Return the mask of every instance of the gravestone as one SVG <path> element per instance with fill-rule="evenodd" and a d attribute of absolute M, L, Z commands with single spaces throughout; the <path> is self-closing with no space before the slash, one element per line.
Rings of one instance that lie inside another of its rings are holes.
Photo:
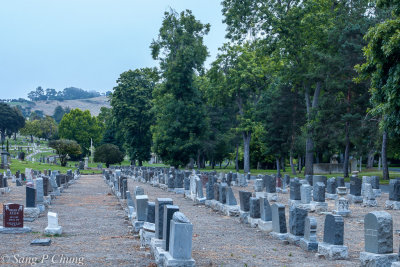
<path fill-rule="evenodd" d="M 260 199 L 260 216 L 261 220 L 266 221 L 272 221 L 272 212 L 271 207 L 267 198 L 263 197 L 261 198 Z"/>
<path fill-rule="evenodd" d="M 389 200 L 396 201 L 400 201 L 400 180 L 398 179 L 391 179 L 389 185 Z"/>
<path fill-rule="evenodd" d="M 305 175 L 305 179 L 308 183 L 309 185 L 313 186 L 313 175 Z"/>
<path fill-rule="evenodd" d="M 300 188 L 301 194 L 301 203 L 304 204 L 310 204 L 311 200 L 312 200 L 312 189 L 311 185 L 307 184 L 303 184 L 302 186 L 301 184 L 301 190 Z"/>
<path fill-rule="evenodd" d="M 363 205 L 366 206 L 371 207 L 375 207 L 377 206 L 377 202 L 375 198 L 375 195 L 373 191 L 372 185 L 368 183 L 365 183 L 364 185 L 364 189 L 363 194 L 364 192 L 363 201 Z"/>
<path fill-rule="evenodd" d="M 311 217 L 307 216 L 305 220 L 304 231 L 304 236 L 300 241 L 300 247 L 305 250 L 308 251 L 317 251 L 318 249 L 318 245 L 317 236 L 316 231 L 317 233 L 317 222 L 315 217 Z"/>
<path fill-rule="evenodd" d="M 214 200 L 219 201 L 220 199 L 219 193 L 220 191 L 220 184 L 218 183 L 214 183 L 213 186 L 214 196 Z"/>
<path fill-rule="evenodd" d="M 320 182 L 315 182 L 314 180 L 313 196 L 313 200 L 316 202 L 325 202 L 325 187 L 324 183 Z"/>
<path fill-rule="evenodd" d="M 327 182 L 327 186 L 326 190 L 328 194 L 336 194 L 336 187 L 337 189 L 336 179 L 334 178 L 329 178 Z"/>
<path fill-rule="evenodd" d="M 3 207 L 3 227 L 6 228 L 23 228 L 24 226 L 23 222 L 24 220 L 24 207 L 23 205 L 15 204 L 4 204 Z"/>
<path fill-rule="evenodd" d="M 237 202 L 233 192 L 232 188 L 228 186 L 226 190 L 226 204 L 231 206 L 236 205 L 237 205 Z"/>
<path fill-rule="evenodd" d="M 335 202 L 335 210 L 332 212 L 338 215 L 340 215 L 346 217 L 350 215 L 351 213 L 351 211 L 349 209 L 349 204 L 347 199 L 342 197 L 339 197 Z"/>
<path fill-rule="evenodd" d="M 43 179 L 41 178 L 37 178 L 36 181 L 36 202 L 39 203 L 43 203 L 44 199 L 43 198 Z"/>
<path fill-rule="evenodd" d="M 164 210 L 164 206 L 167 205 L 172 205 L 173 203 L 172 199 L 170 198 L 157 198 L 155 202 L 155 238 L 160 239 L 164 238 L 163 237 L 163 226 Z"/>
<path fill-rule="evenodd" d="M 146 216 L 146 222 L 153 223 L 155 223 L 155 202 L 148 202 L 147 208 L 146 211 L 147 211 Z"/>
<path fill-rule="evenodd" d="M 273 231 L 277 233 L 283 234 L 287 233 L 286 219 L 285 216 L 285 206 L 282 204 L 278 203 L 274 203 L 271 208 L 272 210 L 272 219 Z"/>
<path fill-rule="evenodd" d="M 250 200 L 252 193 L 250 192 L 243 191 L 239 191 L 240 209 L 245 212 L 249 212 L 250 210 Z"/>
<path fill-rule="evenodd" d="M 227 187 L 228 187 L 226 183 L 221 183 L 219 186 L 219 202 L 222 202 L 220 203 L 225 204 L 226 202 L 226 197 Z"/>
<path fill-rule="evenodd" d="M 334 215 L 328 214 L 325 219 L 324 230 L 324 234 L 323 241 L 326 243 L 334 245 L 343 245 L 344 235 L 344 221 L 341 215 Z"/>
<path fill-rule="evenodd" d="M 392 216 L 388 212 L 382 211 L 374 211 L 367 214 L 364 218 L 365 252 L 360 252 L 360 258 L 361 266 L 393 266 L 392 263 L 398 261 L 399 256 L 397 253 L 393 253 L 393 225 Z"/>
<path fill-rule="evenodd" d="M 170 205 L 165 205 L 164 208 L 164 216 L 163 221 L 164 219 L 163 225 L 164 229 L 163 230 L 163 240 L 165 241 L 163 249 L 166 251 L 169 251 L 170 231 L 170 223 L 173 217 L 173 215 L 174 213 L 179 211 L 179 207 L 178 206 Z"/>
<path fill-rule="evenodd" d="M 50 235 L 61 235 L 62 233 L 62 228 L 58 223 L 58 213 L 48 212 L 48 225 L 45 229 L 45 234 Z"/>
<path fill-rule="evenodd" d="M 261 192 L 263 189 L 263 183 L 264 185 L 263 179 L 256 179 L 254 183 L 254 188 L 255 192 Z"/>
<path fill-rule="evenodd" d="M 48 196 L 49 189 L 50 185 L 49 182 L 49 178 L 47 177 L 42 177 L 43 181 L 43 194 L 44 196 Z"/>
<path fill-rule="evenodd" d="M 320 182 L 324 183 L 324 184 L 326 188 L 327 182 L 327 178 L 326 176 L 318 175 L 313 175 L 313 187 L 316 183 Z"/>
<path fill-rule="evenodd" d="M 305 220 L 308 214 L 307 210 L 297 207 L 293 206 L 290 208 L 289 219 L 289 225 L 290 233 L 296 236 L 303 236 L 304 234 Z"/>
<path fill-rule="evenodd" d="M 137 221 L 145 221 L 147 217 L 148 198 L 148 196 L 146 195 L 139 195 L 137 196 L 136 197 L 136 217 Z"/>
<path fill-rule="evenodd" d="M 301 184 L 298 178 L 297 177 L 293 179 L 290 184 L 290 200 L 301 200 L 301 192 L 300 190 Z"/>
<path fill-rule="evenodd" d="M 350 194 L 354 196 L 361 196 L 362 180 L 356 176 L 352 175 L 350 179 Z"/>
<path fill-rule="evenodd" d="M 214 199 L 214 187 L 212 182 L 210 181 L 206 183 L 206 198 L 207 200 L 211 200 Z"/>
<path fill-rule="evenodd" d="M 267 183 L 265 184 L 266 188 L 266 192 L 269 193 L 276 193 L 276 178 L 272 176 L 268 175 L 265 175 L 265 180 L 263 180 Z"/>
<path fill-rule="evenodd" d="M 260 218 L 260 199 L 255 197 L 250 197 L 250 217 L 255 218 Z"/>
<path fill-rule="evenodd" d="M 286 174 L 284 176 L 284 186 L 286 187 L 290 185 L 290 176 Z"/>
<path fill-rule="evenodd" d="M 26 207 L 29 208 L 35 208 L 36 206 L 36 189 L 28 186 L 26 188 Z"/>

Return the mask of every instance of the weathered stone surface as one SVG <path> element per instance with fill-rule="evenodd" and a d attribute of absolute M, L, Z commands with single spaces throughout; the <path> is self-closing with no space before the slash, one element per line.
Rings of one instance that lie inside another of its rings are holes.
<path fill-rule="evenodd" d="M 300 241 L 300 247 L 305 250 L 308 251 L 317 251 L 318 249 L 318 245 L 316 233 L 317 229 L 317 222 L 315 218 L 316 217 L 306 217 L 305 221 L 304 232 L 304 236 Z"/>
<path fill-rule="evenodd" d="M 389 185 L 389 200 L 396 201 L 400 201 L 400 180 L 398 179 L 391 179 Z"/>
<path fill-rule="evenodd" d="M 328 194 L 336 194 L 336 187 L 337 189 L 336 179 L 334 178 L 329 178 L 327 182 L 327 186 L 326 190 Z"/>
<path fill-rule="evenodd" d="M 178 212 L 173 213 L 173 218 L 172 218 L 175 222 L 182 223 L 190 223 L 189 219 L 181 212 L 177 211 Z"/>
<path fill-rule="evenodd" d="M 361 252 L 360 255 L 360 266 L 365 267 L 393 267 L 398 265 L 394 265 L 392 264 L 399 260 L 399 255 L 396 253 L 382 254 L 378 254 L 366 252 Z"/>
<path fill-rule="evenodd" d="M 324 229 L 324 236 L 323 240 L 325 244 L 326 243 L 334 245 L 343 245 L 344 233 L 344 221 L 342 217 L 343 216 L 337 215 L 327 214 L 325 218 Z"/>
<path fill-rule="evenodd" d="M 173 214 L 178 211 L 179 211 L 179 207 L 178 206 L 170 205 L 166 205 L 164 206 L 163 231 L 163 235 L 164 245 L 163 249 L 166 251 L 169 251 L 170 229 L 170 223 L 173 217 Z"/>
<path fill-rule="evenodd" d="M 356 176 L 351 176 L 350 181 L 350 194 L 356 196 L 361 196 L 362 180 Z"/>
<path fill-rule="evenodd" d="M 345 182 L 344 177 L 336 177 L 337 188 L 338 187 L 345 187 Z"/>
<path fill-rule="evenodd" d="M 312 187 L 308 184 L 303 184 L 300 189 L 301 193 L 301 203 L 304 204 L 309 204 L 311 202 L 312 198 Z"/>
<path fill-rule="evenodd" d="M 308 183 L 309 185 L 313 186 L 313 175 L 305 175 L 305 179 Z"/>
<path fill-rule="evenodd" d="M 157 239 L 162 239 L 163 237 L 163 226 L 164 210 L 164 206 L 167 205 L 171 205 L 173 204 L 173 200 L 169 198 L 157 198 L 155 202 L 155 235 Z"/>
<path fill-rule="evenodd" d="M 393 253 L 393 225 L 392 216 L 388 212 L 382 211 L 374 211 L 367 214 L 364 219 L 365 248 L 366 252 L 381 254 L 389 253 Z"/>
<path fill-rule="evenodd" d="M 147 210 L 146 217 L 146 222 L 153 223 L 154 225 L 155 221 L 155 202 L 149 202 L 148 201 L 147 206 L 146 212 Z"/>
<path fill-rule="evenodd" d="M 260 218 L 260 200 L 259 198 L 251 197 L 250 200 L 250 217 L 255 218 Z"/>
<path fill-rule="evenodd" d="M 271 207 L 267 198 L 266 197 L 262 197 L 261 199 L 260 197 L 260 216 L 261 220 L 266 221 L 272 221 L 272 212 Z"/>
<path fill-rule="evenodd" d="M 264 184 L 263 179 L 256 179 L 254 183 L 254 188 L 255 192 L 261 192 L 263 190 L 263 186 Z"/>
<path fill-rule="evenodd" d="M 219 202 L 223 203 L 224 204 L 226 203 L 226 199 L 227 187 L 228 187 L 227 183 L 221 183 L 219 186 Z"/>
<path fill-rule="evenodd" d="M 371 176 L 371 184 L 373 189 L 380 189 L 380 180 L 378 176 Z"/>
<path fill-rule="evenodd" d="M 148 196 L 146 195 L 138 195 L 140 196 L 136 196 L 136 219 L 139 221 L 145 221 L 147 217 L 148 200 Z"/>
<path fill-rule="evenodd" d="M 324 183 L 325 187 L 327 184 L 327 177 L 322 175 L 313 175 L 313 187 L 316 183 L 320 182 Z"/>
<path fill-rule="evenodd" d="M 301 188 L 300 190 L 301 184 L 298 178 L 295 178 L 291 181 L 290 186 L 290 199 L 293 200 L 301 200 Z"/>
<path fill-rule="evenodd" d="M 214 199 L 214 187 L 212 182 L 210 181 L 206 183 L 206 198 L 207 200 L 211 200 Z"/>
<path fill-rule="evenodd" d="M 237 202 L 233 192 L 232 188 L 228 186 L 226 190 L 226 204 L 229 205 L 237 205 Z"/>
<path fill-rule="evenodd" d="M 213 185 L 214 195 L 214 199 L 218 201 L 219 201 L 219 185 L 218 183 L 214 183 Z"/>
<path fill-rule="evenodd" d="M 325 187 L 324 183 L 320 182 L 315 182 L 314 180 L 313 196 L 313 200 L 316 202 L 325 202 Z"/>
<path fill-rule="evenodd" d="M 32 208 L 36 207 L 36 189 L 31 187 L 26 186 L 26 207 Z"/>
<path fill-rule="evenodd" d="M 251 192 L 243 191 L 239 191 L 240 207 L 241 210 L 246 212 L 250 211 L 250 202 Z"/>
<path fill-rule="evenodd" d="M 287 233 L 286 219 L 285 214 L 285 206 L 282 204 L 278 203 L 274 203 L 271 208 L 272 210 L 272 217 L 273 231 L 277 233 Z"/>
<path fill-rule="evenodd" d="M 268 175 L 265 175 L 265 180 L 264 178 L 266 190 L 267 193 L 275 193 L 276 191 L 276 178 L 272 176 Z"/>
<path fill-rule="evenodd" d="M 296 236 L 303 236 L 304 234 L 305 220 L 308 214 L 307 210 L 303 209 L 293 206 L 291 206 L 289 212 L 289 225 L 290 233 Z"/>

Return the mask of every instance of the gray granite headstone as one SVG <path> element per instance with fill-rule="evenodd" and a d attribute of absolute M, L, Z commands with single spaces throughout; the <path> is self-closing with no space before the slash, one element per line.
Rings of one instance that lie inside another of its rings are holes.
<path fill-rule="evenodd" d="M 36 206 L 36 189 L 31 187 L 26 186 L 26 207 L 31 208 L 35 208 Z"/>
<path fill-rule="evenodd" d="M 305 204 L 309 204 L 311 202 L 312 198 L 312 186 L 311 186 L 308 184 L 303 184 L 301 187 L 301 203 Z"/>
<path fill-rule="evenodd" d="M 328 194 L 336 194 L 336 186 L 337 188 L 336 179 L 334 178 L 329 178 L 327 182 L 327 186 L 326 190 Z"/>
<path fill-rule="evenodd" d="M 173 217 L 173 214 L 178 211 L 179 211 L 179 207 L 174 205 L 165 205 L 164 208 L 164 216 L 163 221 L 164 219 L 163 226 L 163 240 L 165 241 L 163 249 L 166 251 L 169 251 L 170 231 L 170 223 Z"/>
<path fill-rule="evenodd" d="M 251 197 L 250 200 L 250 217 L 255 218 L 260 218 L 260 199 L 255 197 Z"/>
<path fill-rule="evenodd" d="M 300 208 L 293 205 L 293 206 L 290 207 L 289 214 L 289 225 L 290 233 L 297 236 L 303 236 L 304 234 L 305 220 L 308 214 L 307 210 L 303 209 Z"/>
<path fill-rule="evenodd" d="M 272 221 L 272 212 L 271 207 L 267 198 L 266 197 L 262 197 L 261 199 L 260 197 L 260 216 L 261 220 L 266 221 Z"/>
<path fill-rule="evenodd" d="M 44 197 L 43 190 L 43 179 L 41 178 L 37 178 L 36 181 L 36 202 L 39 203 L 43 203 L 44 200 L 43 195 Z"/>
<path fill-rule="evenodd" d="M 285 214 L 285 206 L 282 204 L 278 203 L 274 203 L 271 208 L 272 210 L 272 221 L 273 231 L 277 233 L 287 233 L 286 219 Z"/>
<path fill-rule="evenodd" d="M 338 215 L 327 214 L 325 218 L 324 230 L 324 234 L 323 241 L 326 243 L 334 245 L 343 245 L 344 233 L 344 221 L 342 216 Z"/>
<path fill-rule="evenodd" d="M 396 179 L 391 179 L 389 185 L 389 200 L 396 201 L 400 201 L 400 180 Z"/>
<path fill-rule="evenodd" d="M 301 200 L 301 192 L 300 190 L 301 184 L 298 178 L 295 178 L 291 181 L 290 186 L 290 199 L 293 200 Z"/>
<path fill-rule="evenodd" d="M 184 189 L 186 190 L 190 190 L 190 178 L 189 177 L 185 177 L 184 180 Z"/>
<path fill-rule="evenodd" d="M 138 195 L 140 196 L 136 196 L 136 217 L 138 221 L 146 221 L 148 202 L 148 196 L 146 195 Z"/>
<path fill-rule="evenodd" d="M 237 202 L 232 189 L 231 187 L 227 187 L 226 192 L 226 204 L 229 205 L 237 205 Z"/>
<path fill-rule="evenodd" d="M 325 187 L 327 184 L 327 177 L 322 175 L 313 175 L 313 186 L 318 182 L 320 182 L 324 183 Z"/>
<path fill-rule="evenodd" d="M 380 180 L 378 176 L 371 176 L 371 184 L 373 189 L 380 189 Z"/>
<path fill-rule="evenodd" d="M 160 239 L 164 238 L 163 237 L 163 226 L 164 210 L 164 206 L 167 205 L 171 205 L 173 204 L 173 200 L 170 198 L 157 198 L 155 201 L 155 238 Z"/>
<path fill-rule="evenodd" d="M 153 223 L 155 223 L 155 202 L 148 202 L 147 208 L 146 212 L 147 210 L 146 218 L 146 222 Z"/>
<path fill-rule="evenodd" d="M 313 175 L 305 175 L 305 179 L 312 187 L 313 185 Z"/>
<path fill-rule="evenodd" d="M 284 176 L 284 185 L 285 187 L 290 185 L 290 176 L 286 174 Z"/>
<path fill-rule="evenodd" d="M 265 183 L 266 188 L 266 192 L 269 193 L 276 193 L 276 178 L 274 176 L 266 175 L 264 180 L 266 184 Z"/>
<path fill-rule="evenodd" d="M 241 191 L 239 191 L 240 209 L 245 212 L 246 212 L 250 211 L 250 198 L 252 194 L 251 192 Z"/>
<path fill-rule="evenodd" d="M 219 186 L 219 202 L 220 202 L 224 204 L 226 203 L 226 197 L 227 189 L 228 185 L 225 183 L 221 183 Z"/>
<path fill-rule="evenodd" d="M 219 183 L 215 183 L 213 184 L 214 192 L 214 200 L 215 200 L 219 201 L 220 199 L 219 193 L 220 191 L 220 185 Z"/>
<path fill-rule="evenodd" d="M 212 182 L 210 181 L 206 183 L 206 198 L 207 200 L 211 200 L 214 199 L 214 187 Z"/>
<path fill-rule="evenodd" d="M 345 187 L 345 182 L 344 177 L 336 177 L 337 188 L 338 187 Z"/>
<path fill-rule="evenodd" d="M 316 182 L 318 183 L 314 183 L 313 194 L 313 198 L 315 202 L 325 202 L 325 185 L 321 182 Z"/>
<path fill-rule="evenodd" d="M 367 214 L 364 219 L 365 248 L 366 253 L 367 252 L 379 254 L 393 253 L 393 223 L 391 214 L 385 211 L 374 211 Z"/>
<path fill-rule="evenodd" d="M 196 184 L 196 194 L 198 198 L 202 198 L 204 197 L 203 192 L 203 185 L 201 180 L 199 179 L 197 179 L 195 180 Z"/>
<path fill-rule="evenodd" d="M 193 225 L 189 221 L 180 211 L 174 213 L 173 218 L 171 221 L 170 232 L 169 253 L 174 259 L 183 260 L 190 260 L 192 251 L 192 243 Z"/>
<path fill-rule="evenodd" d="M 361 196 L 362 180 L 356 176 L 351 176 L 350 179 L 350 194 L 356 196 Z"/>

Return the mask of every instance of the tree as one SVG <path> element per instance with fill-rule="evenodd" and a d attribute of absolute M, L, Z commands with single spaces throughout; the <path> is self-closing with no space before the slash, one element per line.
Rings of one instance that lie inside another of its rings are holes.
<path fill-rule="evenodd" d="M 154 148 L 155 152 L 167 163 L 177 167 L 186 165 L 192 159 L 198 155 L 202 140 L 204 138 L 206 125 L 204 120 L 205 112 L 199 89 L 194 85 L 194 77 L 197 72 L 202 72 L 204 62 L 208 54 L 207 49 L 203 42 L 203 38 L 210 30 L 210 24 L 203 24 L 195 18 L 191 11 L 187 10 L 178 14 L 173 10 L 165 13 L 162 25 L 160 29 L 158 39 L 151 42 L 152 57 L 160 61 L 160 67 L 164 82 L 154 90 L 153 96 L 154 100 L 154 113 L 157 119 L 152 129 Z"/>
<path fill-rule="evenodd" d="M 69 156 L 73 155 L 77 155 L 81 154 L 81 148 L 79 144 L 75 141 L 73 140 L 61 139 L 59 140 L 53 140 L 49 142 L 49 147 L 55 149 L 57 154 L 58 154 L 60 160 L 61 166 L 65 167 L 69 158 Z"/>
<path fill-rule="evenodd" d="M 389 179 L 387 159 L 387 147 L 389 135 L 400 136 L 400 85 L 399 81 L 400 77 L 400 36 L 399 32 L 400 26 L 400 2 L 391 0 L 377 0 L 377 6 L 381 8 L 390 8 L 392 11 L 392 16 L 384 21 L 369 29 L 365 37 L 368 43 L 364 50 L 364 54 L 366 61 L 364 64 L 356 66 L 360 76 L 358 81 L 369 79 L 371 83 L 370 88 L 372 108 L 370 113 L 380 119 L 380 126 L 382 133 L 382 153 L 381 151 L 383 170 L 383 179 Z"/>
<path fill-rule="evenodd" d="M 57 124 L 60 123 L 60 122 L 62 118 L 65 114 L 69 113 L 70 109 L 67 107 L 64 109 L 62 106 L 58 105 L 55 109 L 53 115 L 53 117 Z"/>
<path fill-rule="evenodd" d="M 8 105 L 4 103 L 0 103 L 0 135 L 2 147 L 3 147 L 5 140 L 6 136 L 10 136 L 14 133 L 18 132 L 20 128 L 24 127 L 25 123 L 25 119 L 17 108 L 13 108 Z"/>
<path fill-rule="evenodd" d="M 142 162 L 150 160 L 151 144 L 151 136 L 150 127 L 154 121 L 154 117 L 151 111 L 152 105 L 152 94 L 158 80 L 158 74 L 156 69 L 148 68 L 140 69 L 130 70 L 121 74 L 113 93 L 111 97 L 112 114 L 115 118 L 118 129 L 123 134 L 125 142 L 125 147 L 131 160 L 138 160 L 140 166 L 142 166 Z M 107 110 L 103 109 L 103 114 L 98 115 L 106 116 L 105 111 Z"/>
<path fill-rule="evenodd" d="M 104 144 L 96 148 L 94 156 L 94 161 L 97 162 L 101 162 L 106 164 L 107 168 L 108 168 L 110 164 L 114 164 L 116 163 L 120 164 L 123 160 L 124 156 L 123 152 L 120 151 L 118 147 L 112 144 Z"/>
<path fill-rule="evenodd" d="M 40 125 L 39 120 L 35 120 L 33 121 L 27 121 L 24 127 L 20 129 L 20 131 L 21 135 L 28 136 L 32 137 L 31 138 L 31 143 L 33 143 L 33 138 L 34 136 L 37 137 L 40 135 Z"/>
<path fill-rule="evenodd" d="M 72 109 L 69 114 L 64 115 L 59 125 L 59 134 L 61 138 L 74 140 L 81 146 L 83 154 L 87 154 L 89 151 L 92 138 L 94 146 L 100 143 L 102 137 L 103 131 L 103 124 L 98 121 L 96 117 L 92 117 L 88 110 L 84 111 L 77 109 Z"/>
<path fill-rule="evenodd" d="M 53 117 L 49 116 L 44 116 L 46 117 L 39 121 L 39 126 L 40 132 L 38 137 L 46 139 L 48 139 L 52 138 L 57 135 L 58 129 L 57 125 Z"/>

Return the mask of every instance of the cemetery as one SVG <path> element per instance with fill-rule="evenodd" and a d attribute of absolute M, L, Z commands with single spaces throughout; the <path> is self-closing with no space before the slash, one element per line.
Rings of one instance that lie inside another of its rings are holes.
<path fill-rule="evenodd" d="M 400 1 L 339 1 L 244 0 L 198 1 L 192 0 L 114 1 L 22 0 L 3 2 L 0 19 L 2 30 L 0 79 L 0 266 L 78 266 L 211 267 L 325 266 L 400 267 Z"/>

